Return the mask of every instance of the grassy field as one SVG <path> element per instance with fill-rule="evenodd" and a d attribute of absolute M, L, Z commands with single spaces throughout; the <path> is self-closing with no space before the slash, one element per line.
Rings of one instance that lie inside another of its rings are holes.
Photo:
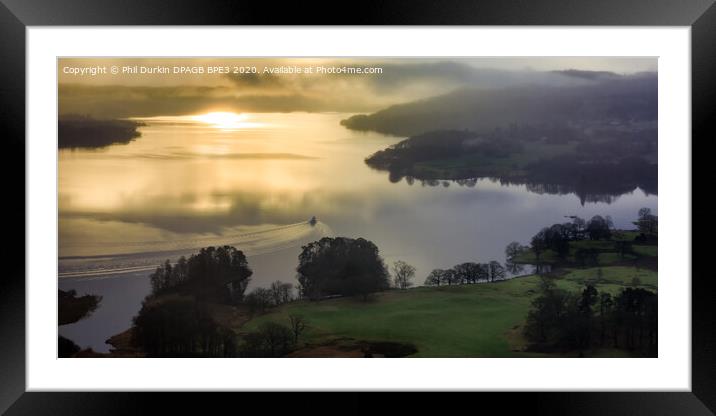
<path fill-rule="evenodd" d="M 369 302 L 345 298 L 315 302 L 303 301 L 290 303 L 249 321 L 241 330 L 248 331 L 254 330 L 263 322 L 271 321 L 287 324 L 289 314 L 301 314 L 308 320 L 309 326 L 303 337 L 303 342 L 313 345 L 325 344 L 346 338 L 365 341 L 385 341 L 414 344 L 418 351 L 414 357 L 518 357 L 545 356 L 521 351 L 525 344 L 520 331 L 537 288 L 539 276 L 529 276 L 495 283 L 431 288 L 423 287 L 406 290 L 393 290 L 378 294 Z M 656 272 L 629 267 L 614 266 L 601 268 L 601 280 L 597 268 L 564 270 L 557 280 L 558 287 L 578 292 L 586 282 L 591 282 L 601 291 L 616 293 L 624 287 L 631 285 L 635 276 L 642 282 L 638 286 L 653 290 L 657 287 Z M 626 353 L 619 351 L 597 351 L 592 356 L 620 356 Z"/>

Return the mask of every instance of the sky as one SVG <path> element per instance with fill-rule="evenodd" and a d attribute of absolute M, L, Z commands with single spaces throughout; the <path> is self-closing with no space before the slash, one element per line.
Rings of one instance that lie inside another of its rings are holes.
<path fill-rule="evenodd" d="M 104 118 L 161 116 L 195 114 L 210 111 L 257 112 L 372 112 L 393 105 L 446 93 L 460 88 L 501 88 L 527 84 L 570 85 L 588 82 L 583 78 L 552 72 L 566 70 L 608 71 L 621 75 L 657 71 L 657 57 L 522 57 L 518 58 L 198 58 L 62 58 L 58 60 L 59 114 L 81 114 Z M 264 71 L 286 67 L 313 68 L 345 67 L 380 67 L 378 74 L 321 74 L 315 73 L 289 74 Z M 136 74 L 123 68 L 135 68 L 167 67 L 170 73 Z M 256 67 L 256 73 L 208 73 L 208 67 L 223 67 L 232 72 L 236 69 Z M 94 67 L 104 67 L 108 73 L 92 75 L 77 72 Z M 176 68 L 203 68 L 203 73 L 174 73 Z M 120 73 L 112 74 L 111 67 L 116 67 Z"/>

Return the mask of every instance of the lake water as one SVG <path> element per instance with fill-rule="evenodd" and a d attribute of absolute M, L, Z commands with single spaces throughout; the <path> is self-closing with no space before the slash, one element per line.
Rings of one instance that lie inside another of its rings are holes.
<path fill-rule="evenodd" d="M 84 347 L 106 352 L 105 339 L 127 328 L 149 290 L 148 273 L 157 262 L 193 252 L 198 247 L 228 243 L 244 251 L 254 272 L 249 289 L 278 280 L 296 283 L 294 276 L 301 245 L 324 236 L 362 237 L 374 241 L 388 264 L 401 259 L 417 267 L 416 281 L 419 285 L 433 268 L 447 268 L 462 262 L 504 261 L 504 247 L 513 240 L 525 244 L 541 227 L 569 220 L 565 216 L 611 215 L 617 228 L 630 228 L 639 208 L 648 207 L 657 214 L 657 197 L 638 190 L 606 202 L 583 204 L 578 195 L 537 194 L 523 185 L 503 185 L 483 178 L 470 187 L 447 182 L 438 186 L 423 186 L 419 181 L 391 183 L 386 172 L 374 171 L 364 164 L 365 157 L 404 138 L 347 130 L 338 123 L 350 114 L 250 114 L 236 120 L 182 117 L 145 118 L 140 137 L 130 143 L 92 150 L 61 150 L 59 158 L 59 288 L 104 296 L 98 310 L 86 320 L 60 327 L 60 333 Z M 307 222 L 313 215 L 320 221 L 313 227 Z"/>

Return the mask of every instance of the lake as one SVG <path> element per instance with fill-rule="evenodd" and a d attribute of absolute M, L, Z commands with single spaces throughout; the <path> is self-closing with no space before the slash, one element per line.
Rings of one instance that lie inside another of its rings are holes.
<path fill-rule="evenodd" d="M 433 268 L 447 268 L 462 262 L 504 261 L 504 247 L 513 240 L 525 244 L 542 227 L 569 220 L 565 216 L 611 215 L 616 228 L 631 228 L 640 207 L 649 207 L 657 215 L 657 197 L 639 190 L 605 199 L 611 202 L 588 202 L 574 194 L 535 193 L 536 186 L 506 185 L 483 178 L 465 187 L 450 181 L 431 186 L 403 179 L 393 184 L 386 173 L 373 170 L 364 163 L 364 158 L 404 138 L 352 131 L 338 124 L 351 114 L 271 113 L 208 117 L 158 117 L 141 119 L 140 137 L 129 143 L 96 149 L 59 151 L 59 288 L 102 295 L 104 299 L 92 316 L 77 323 L 60 327 L 60 333 L 84 347 L 107 352 L 104 340 L 128 327 L 150 289 L 147 275 L 157 262 L 188 254 L 205 245 L 230 244 L 245 252 L 254 272 L 249 288 L 268 285 L 276 279 L 296 284 L 294 276 L 301 245 L 325 236 L 362 237 L 375 242 L 387 264 L 401 259 L 417 267 L 415 283 L 419 285 Z M 319 220 L 315 226 L 307 222 L 313 215 Z"/>

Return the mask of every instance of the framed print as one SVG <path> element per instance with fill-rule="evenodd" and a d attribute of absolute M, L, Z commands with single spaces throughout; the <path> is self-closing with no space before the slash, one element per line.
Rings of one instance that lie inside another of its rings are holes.
<path fill-rule="evenodd" d="M 408 7 L 397 2 L 367 3 L 353 14 L 319 19 L 295 5 L 275 14 L 246 3 L 172 6 L 170 13 L 160 1 L 132 5 L 6 2 L 3 8 L 2 118 L 10 153 L 6 183 L 24 203 L 23 242 L 6 252 L 13 266 L 3 284 L 2 404 L 9 414 L 142 412 L 136 392 L 209 391 L 320 391 L 353 392 L 396 391 L 539 392 L 540 410 L 552 413 L 708 414 L 714 407 L 713 325 L 710 280 L 692 268 L 693 186 L 693 138 L 707 139 L 712 104 L 716 10 L 710 1 L 681 4 L 638 2 L 603 5 L 549 2 L 532 5 L 416 2 Z M 18 168 L 25 171 L 24 189 L 15 178 Z M 482 395 L 500 404 L 505 395 Z M 173 394 L 179 407 L 191 399 Z"/>

